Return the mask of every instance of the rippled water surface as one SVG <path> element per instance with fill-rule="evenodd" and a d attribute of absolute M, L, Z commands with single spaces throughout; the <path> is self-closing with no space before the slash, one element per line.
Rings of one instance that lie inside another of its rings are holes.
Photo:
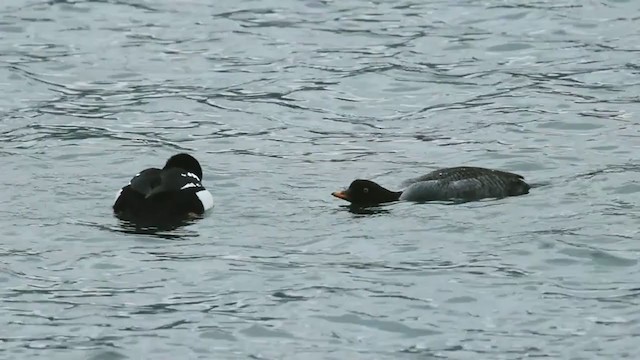
<path fill-rule="evenodd" d="M 516 359 L 531 357 L 562 359 L 635 359 L 640 348 L 640 263 L 640 181 L 640 1 L 518 0 L 457 1 L 269 0 L 239 1 L 171 0 L 3 0 L 0 6 L 0 155 L 2 162 L 0 224 L 0 357 L 7 359 L 315 359 Z M 193 153 L 203 163 L 205 184 L 217 203 L 210 215 L 185 227 L 155 234 L 129 232 L 110 214 L 114 193 L 142 168 L 162 165 L 170 155 L 182 151 Z M 358 178 L 370 178 L 395 190 L 404 180 L 440 167 L 467 164 L 522 173 L 536 187 L 527 196 L 454 205 L 397 203 L 355 212 L 330 194 Z"/>

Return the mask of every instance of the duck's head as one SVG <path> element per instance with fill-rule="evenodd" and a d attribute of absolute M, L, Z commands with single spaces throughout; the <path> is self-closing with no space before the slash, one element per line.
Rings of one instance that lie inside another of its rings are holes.
<path fill-rule="evenodd" d="M 401 192 L 397 192 L 391 191 L 370 180 L 357 179 L 352 182 L 346 190 L 333 192 L 332 195 L 336 197 L 350 202 L 354 204 L 367 205 L 385 203 L 399 200 Z"/>
<path fill-rule="evenodd" d="M 202 169 L 198 161 L 192 156 L 188 154 L 184 153 L 180 153 L 169 158 L 166 163 L 163 169 L 175 168 L 179 168 L 192 173 L 196 175 L 202 181 L 203 176 Z"/>

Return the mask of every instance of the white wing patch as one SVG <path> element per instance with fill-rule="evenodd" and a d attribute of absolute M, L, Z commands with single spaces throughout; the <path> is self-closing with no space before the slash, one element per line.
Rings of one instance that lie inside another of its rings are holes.
<path fill-rule="evenodd" d="M 213 198 L 211 194 L 208 190 L 204 189 L 205 190 L 198 191 L 196 194 L 198 197 L 205 211 L 213 207 Z"/>
<path fill-rule="evenodd" d="M 201 186 L 195 183 L 187 183 L 187 184 L 180 188 L 180 190 L 183 190 L 188 188 L 197 187 L 201 187 Z"/>
<path fill-rule="evenodd" d="M 197 181 L 201 181 L 199 177 L 196 175 L 190 172 L 186 172 L 188 173 L 182 173 L 181 175 L 184 177 L 191 177 L 197 180 Z"/>

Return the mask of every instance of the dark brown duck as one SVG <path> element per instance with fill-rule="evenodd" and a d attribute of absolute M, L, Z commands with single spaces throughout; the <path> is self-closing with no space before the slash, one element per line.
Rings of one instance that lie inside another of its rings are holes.
<path fill-rule="evenodd" d="M 525 182 L 523 176 L 514 173 L 477 167 L 463 167 L 445 168 L 433 171 L 427 174 L 404 182 L 405 189 L 401 191 L 391 191 L 370 180 L 358 179 L 352 182 L 347 190 L 333 192 L 332 195 L 355 204 L 377 204 L 401 200 L 418 202 L 455 200 L 470 201 L 488 198 L 502 198 L 527 194 L 531 186 Z"/>

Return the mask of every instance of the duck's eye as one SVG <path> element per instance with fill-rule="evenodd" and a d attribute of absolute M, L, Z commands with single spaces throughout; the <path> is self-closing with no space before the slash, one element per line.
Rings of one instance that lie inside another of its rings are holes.
<path fill-rule="evenodd" d="M 364 189 L 363 187 L 363 193 L 367 194 L 369 191 L 369 189 L 365 187 Z"/>

